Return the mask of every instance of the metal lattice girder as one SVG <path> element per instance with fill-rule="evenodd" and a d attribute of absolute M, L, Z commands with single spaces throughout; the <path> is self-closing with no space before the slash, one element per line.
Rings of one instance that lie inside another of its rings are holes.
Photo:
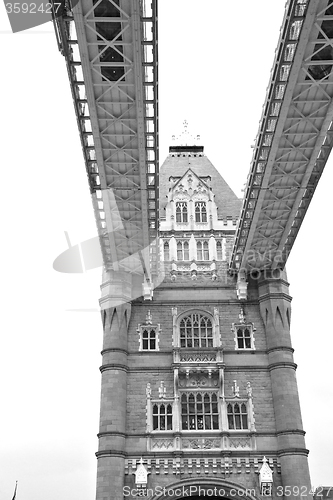
<path fill-rule="evenodd" d="M 290 0 L 286 6 L 286 10 L 258 133 L 256 140 L 251 168 L 248 178 L 242 209 L 231 260 L 231 268 L 249 271 L 253 269 L 283 268 L 287 259 L 333 145 L 333 1 L 323 0 Z"/>
<path fill-rule="evenodd" d="M 141 272 L 145 268 L 146 278 L 151 274 L 144 263 L 143 250 L 154 246 L 157 232 L 158 186 L 158 128 L 157 31 L 157 10 L 156 1 L 112 0 L 79 0 L 72 9 L 68 5 L 64 15 L 54 21 L 59 47 L 66 59 L 90 187 L 92 195 L 104 263 L 107 269 Z"/>

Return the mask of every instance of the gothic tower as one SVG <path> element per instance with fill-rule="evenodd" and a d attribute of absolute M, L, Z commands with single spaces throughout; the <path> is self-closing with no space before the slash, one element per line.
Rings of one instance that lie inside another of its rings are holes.
<path fill-rule="evenodd" d="M 294 499 L 310 495 L 310 482 L 297 388 L 290 336 L 290 298 L 285 274 L 275 275 L 258 273 L 247 278 L 247 287 L 237 285 L 237 278 L 229 273 L 228 264 L 241 206 L 240 201 L 205 155 L 204 148 L 184 139 L 183 144 L 172 146 L 160 173 L 160 202 L 159 241 L 160 271 L 165 277 L 148 301 L 143 297 L 130 301 L 131 280 L 129 276 L 114 274 L 103 282 L 102 314 L 104 333 L 101 409 L 98 460 L 97 500 L 121 500 L 146 495 L 150 498 L 222 497 L 279 498 L 291 491 Z"/>

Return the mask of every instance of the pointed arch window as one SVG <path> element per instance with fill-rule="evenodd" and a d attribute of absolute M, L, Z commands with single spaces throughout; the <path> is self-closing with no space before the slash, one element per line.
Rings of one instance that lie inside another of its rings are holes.
<path fill-rule="evenodd" d="M 149 328 L 147 328 L 142 330 L 142 350 L 156 350 L 156 333 L 155 329 Z"/>
<path fill-rule="evenodd" d="M 229 429 L 235 430 L 242 429 L 248 429 L 248 417 L 247 404 L 244 402 L 239 402 L 231 403 L 231 402 L 227 404 L 227 411 L 228 425 Z"/>
<path fill-rule="evenodd" d="M 195 222 L 207 222 L 207 213 L 206 204 L 207 203 L 199 201 L 201 202 L 195 202 Z"/>
<path fill-rule="evenodd" d="M 186 241 L 178 241 L 177 244 L 177 260 L 182 261 L 188 261 L 189 259 L 189 243 Z"/>
<path fill-rule="evenodd" d="M 221 241 L 217 241 L 216 244 L 216 250 L 217 256 L 217 260 L 221 261 L 222 259 L 222 243 Z"/>
<path fill-rule="evenodd" d="M 237 349 L 254 349 L 253 334 L 251 325 L 242 325 L 236 327 L 236 345 Z"/>
<path fill-rule="evenodd" d="M 164 253 L 164 261 L 169 261 L 170 259 L 169 244 L 170 243 L 166 241 L 165 243 L 164 241 L 164 247 L 163 245 Z"/>
<path fill-rule="evenodd" d="M 199 261 L 205 260 L 209 260 L 209 245 L 207 241 L 198 241 L 197 244 L 197 260 L 201 260 Z"/>
<path fill-rule="evenodd" d="M 153 405 L 153 430 L 162 430 L 160 431 L 168 430 L 172 430 L 172 405 L 167 403 L 157 404 L 157 403 Z"/>
<path fill-rule="evenodd" d="M 188 221 L 188 214 L 187 203 L 185 202 L 176 202 L 176 222 L 181 223 L 187 223 Z"/>
<path fill-rule="evenodd" d="M 197 313 L 194 313 L 181 319 L 180 324 L 180 348 L 202 348 L 213 347 L 213 328 L 212 321 L 208 317 L 201 315 Z"/>
<path fill-rule="evenodd" d="M 217 393 L 213 392 L 191 392 L 189 393 L 183 393 L 181 397 L 181 418 L 182 430 L 210 430 L 219 428 L 219 423 L 218 400 Z"/>

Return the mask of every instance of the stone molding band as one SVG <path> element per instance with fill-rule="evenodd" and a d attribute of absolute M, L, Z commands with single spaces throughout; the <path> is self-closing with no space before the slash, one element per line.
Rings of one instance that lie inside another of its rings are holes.
<path fill-rule="evenodd" d="M 275 369 L 284 368 L 290 368 L 296 371 L 297 367 L 297 364 L 292 362 L 282 361 L 284 362 L 278 362 L 268 365 L 269 372 Z"/>
<path fill-rule="evenodd" d="M 287 455 L 302 455 L 306 457 L 308 456 L 309 452 L 309 450 L 305 448 L 287 448 L 285 449 L 277 450 L 276 454 L 280 457 Z"/>
<path fill-rule="evenodd" d="M 128 372 L 128 366 L 122 364 L 118 364 L 112 363 L 114 364 L 107 364 L 103 365 L 99 368 L 101 373 L 105 371 L 115 370 L 119 370 L 123 371 Z"/>

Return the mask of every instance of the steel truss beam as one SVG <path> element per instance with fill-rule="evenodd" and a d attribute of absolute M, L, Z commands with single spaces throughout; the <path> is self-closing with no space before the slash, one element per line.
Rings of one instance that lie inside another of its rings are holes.
<path fill-rule="evenodd" d="M 109 269 L 142 272 L 142 257 L 139 253 L 155 243 L 157 232 L 158 186 L 158 88 L 157 61 L 157 0 L 81 0 L 71 9 L 68 3 L 62 16 L 53 20 L 60 50 L 65 55 L 85 161 L 105 267 Z M 152 269 L 146 269 L 146 279 L 150 279 L 151 272 L 155 272 L 157 263 L 152 260 Z"/>
<path fill-rule="evenodd" d="M 231 269 L 247 271 L 280 268 L 284 267 L 333 145 L 333 0 L 288 0 L 286 10 L 255 145 L 253 157 L 231 259 Z"/>

